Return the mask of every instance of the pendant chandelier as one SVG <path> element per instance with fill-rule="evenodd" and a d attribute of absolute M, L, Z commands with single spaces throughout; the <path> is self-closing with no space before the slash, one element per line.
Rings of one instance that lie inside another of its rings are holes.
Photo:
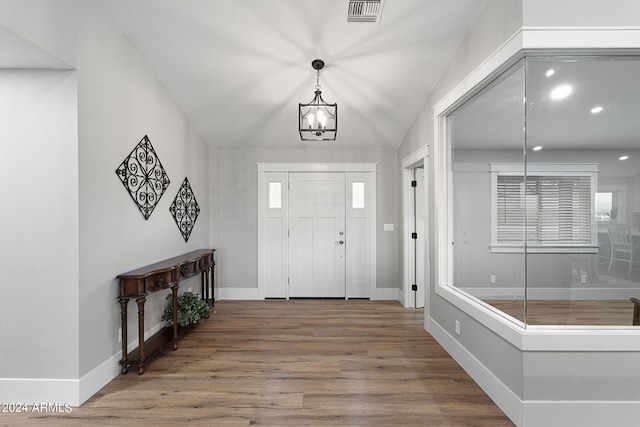
<path fill-rule="evenodd" d="M 316 141 L 325 140 L 335 140 L 337 133 L 337 103 L 329 104 L 324 101 L 321 95 L 321 88 L 319 82 L 320 71 L 324 66 L 324 60 L 316 59 L 312 62 L 312 66 L 316 71 L 317 77 L 315 89 L 315 95 L 312 101 L 307 104 L 299 103 L 299 132 L 302 140 Z"/>

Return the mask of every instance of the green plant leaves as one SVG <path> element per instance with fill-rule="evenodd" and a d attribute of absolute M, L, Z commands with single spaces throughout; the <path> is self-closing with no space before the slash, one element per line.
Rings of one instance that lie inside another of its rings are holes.
<path fill-rule="evenodd" d="M 198 295 L 191 292 L 184 292 L 183 294 L 177 297 L 178 313 L 178 324 L 181 326 L 188 326 L 197 323 L 203 323 L 205 318 L 213 311 L 206 301 L 202 299 Z M 172 294 L 168 294 L 166 298 L 169 302 L 163 313 L 162 318 L 169 326 L 173 326 L 173 301 Z"/>

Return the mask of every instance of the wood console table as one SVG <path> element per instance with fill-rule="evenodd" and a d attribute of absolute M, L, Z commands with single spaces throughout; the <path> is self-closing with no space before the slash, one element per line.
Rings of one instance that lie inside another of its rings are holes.
<path fill-rule="evenodd" d="M 145 362 L 170 346 L 177 350 L 178 327 L 177 296 L 179 281 L 201 273 L 202 297 L 210 306 L 215 307 L 215 300 L 213 295 L 214 283 L 213 273 L 215 264 L 214 255 L 215 249 L 200 249 L 116 276 L 120 281 L 119 295 L 118 299 L 121 307 L 122 333 L 122 351 L 121 370 L 123 374 L 127 373 L 131 365 L 138 365 L 138 374 L 143 374 Z M 169 288 L 172 290 L 173 306 L 173 330 L 169 335 L 165 329 L 159 332 L 145 342 L 144 337 L 144 306 L 147 295 Z M 135 298 L 138 306 L 138 331 L 139 347 L 130 353 L 127 352 L 127 306 L 130 298 Z"/>

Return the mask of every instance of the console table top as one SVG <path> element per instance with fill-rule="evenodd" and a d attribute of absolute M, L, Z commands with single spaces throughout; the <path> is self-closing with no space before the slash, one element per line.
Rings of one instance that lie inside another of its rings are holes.
<path fill-rule="evenodd" d="M 150 273 L 173 268 L 182 264 L 195 261 L 204 255 L 212 253 L 216 250 L 214 249 L 199 249 L 171 258 L 149 265 L 144 266 L 128 272 L 120 274 L 116 277 L 120 279 L 139 278 L 150 274 Z"/>

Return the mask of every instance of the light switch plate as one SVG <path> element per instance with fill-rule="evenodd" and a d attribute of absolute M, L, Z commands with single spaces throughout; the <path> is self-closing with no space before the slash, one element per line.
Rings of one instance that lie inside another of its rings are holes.
<path fill-rule="evenodd" d="M 394 231 L 394 224 L 384 224 L 383 227 L 383 229 L 385 232 L 390 231 Z"/>

